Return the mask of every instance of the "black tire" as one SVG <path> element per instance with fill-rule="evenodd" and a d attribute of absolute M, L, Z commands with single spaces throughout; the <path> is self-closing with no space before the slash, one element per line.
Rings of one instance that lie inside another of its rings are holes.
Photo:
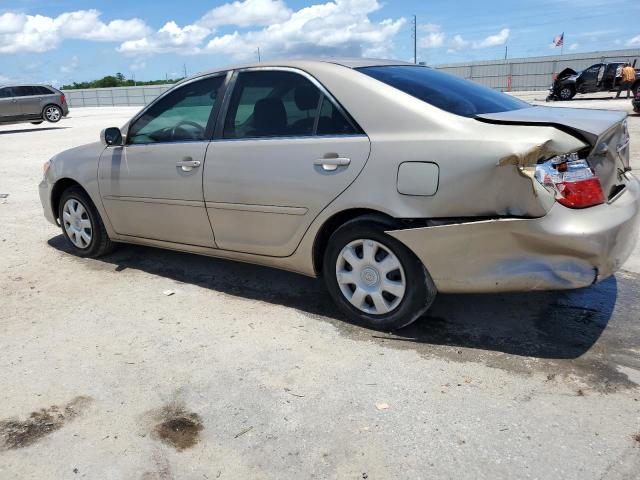
<path fill-rule="evenodd" d="M 33 121 L 35 122 L 31 122 L 31 124 L 35 125 L 39 125 L 43 123 L 43 121 Z"/>
<path fill-rule="evenodd" d="M 392 228 L 374 217 L 365 216 L 357 218 L 346 223 L 337 229 L 330 238 L 324 255 L 323 266 L 323 275 L 328 289 L 333 299 L 351 322 L 371 329 L 389 331 L 401 328 L 417 320 L 431 305 L 437 293 L 434 283 L 426 269 L 419 259 L 405 245 L 383 232 Z M 377 315 L 365 312 L 352 305 L 342 292 L 336 277 L 336 268 L 338 257 L 345 246 L 359 239 L 373 240 L 381 244 L 395 255 L 399 261 L 404 271 L 406 286 L 404 296 L 398 305 L 388 313 Z"/>
<path fill-rule="evenodd" d="M 563 86 L 565 87 L 561 87 L 558 91 L 558 98 L 563 101 L 567 101 L 572 99 L 575 95 L 576 93 L 575 89 L 569 86 Z"/>
<path fill-rule="evenodd" d="M 61 108 L 57 105 L 53 104 L 49 104 L 44 107 L 42 113 L 42 118 L 47 121 L 51 123 L 56 123 L 61 120 L 63 116 L 63 112 Z M 53 111 L 57 112 L 57 115 L 50 114 L 49 111 Z"/>
<path fill-rule="evenodd" d="M 65 237 L 74 254 L 83 257 L 96 258 L 111 252 L 115 248 L 115 244 L 110 239 L 100 216 L 91 200 L 84 190 L 78 186 L 73 186 L 68 188 L 62 193 L 58 209 L 58 214 L 63 234 Z M 64 206 L 71 199 L 75 200 L 81 204 L 86 212 L 87 217 L 91 224 L 91 241 L 86 247 L 82 248 L 78 247 L 70 238 L 65 227 L 65 221 L 63 217 Z"/>

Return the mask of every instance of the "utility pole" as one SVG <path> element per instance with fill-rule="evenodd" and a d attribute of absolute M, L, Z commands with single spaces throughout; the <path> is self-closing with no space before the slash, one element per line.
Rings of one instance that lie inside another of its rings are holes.
<path fill-rule="evenodd" d="M 413 36 L 414 46 L 413 44 L 414 50 L 414 64 L 417 64 L 417 19 L 416 15 L 413 15 Z"/>
<path fill-rule="evenodd" d="M 257 50 L 258 63 L 259 62 L 261 62 L 261 57 L 260 48 L 258 45 Z"/>
<path fill-rule="evenodd" d="M 508 45 L 505 45 L 505 52 L 504 59 L 507 60 L 508 52 Z"/>
<path fill-rule="evenodd" d="M 187 72 L 186 63 L 184 63 L 183 66 L 184 78 L 188 77 L 187 76 Z"/>

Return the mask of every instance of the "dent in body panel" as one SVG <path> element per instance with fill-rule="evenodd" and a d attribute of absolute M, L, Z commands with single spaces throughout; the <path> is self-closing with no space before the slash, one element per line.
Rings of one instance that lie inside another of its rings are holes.
<path fill-rule="evenodd" d="M 572 210 L 556 204 L 545 217 L 533 219 L 503 219 L 392 231 L 386 232 L 406 245 L 420 258 L 430 273 L 439 291 L 448 293 L 495 292 L 531 290 L 555 290 L 585 287 L 614 273 L 632 253 L 640 228 L 640 185 L 633 179 L 624 194 L 613 203 L 580 210 Z"/>

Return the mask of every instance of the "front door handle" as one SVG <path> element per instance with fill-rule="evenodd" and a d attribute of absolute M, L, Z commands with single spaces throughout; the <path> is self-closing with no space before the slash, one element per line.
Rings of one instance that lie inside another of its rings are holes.
<path fill-rule="evenodd" d="M 340 157 L 336 157 L 334 158 L 322 158 L 315 160 L 314 165 L 322 167 L 324 171 L 334 171 L 340 166 L 348 166 L 351 162 L 350 158 Z"/>
<path fill-rule="evenodd" d="M 196 160 L 192 160 L 191 157 L 185 157 L 184 159 L 178 162 L 177 162 L 176 166 L 181 168 L 184 171 L 190 171 L 200 166 L 201 162 Z"/>

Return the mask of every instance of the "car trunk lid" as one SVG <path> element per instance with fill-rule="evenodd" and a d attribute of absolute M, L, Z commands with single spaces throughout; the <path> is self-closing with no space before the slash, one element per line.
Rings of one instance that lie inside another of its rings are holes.
<path fill-rule="evenodd" d="M 567 132 L 579 138 L 589 145 L 586 159 L 600 181 L 606 197 L 610 200 L 624 189 L 625 181 L 624 171 L 629 170 L 629 136 L 625 120 L 627 115 L 625 112 L 551 107 L 535 107 L 511 111 L 477 115 L 476 119 L 487 123 L 551 126 Z"/>

